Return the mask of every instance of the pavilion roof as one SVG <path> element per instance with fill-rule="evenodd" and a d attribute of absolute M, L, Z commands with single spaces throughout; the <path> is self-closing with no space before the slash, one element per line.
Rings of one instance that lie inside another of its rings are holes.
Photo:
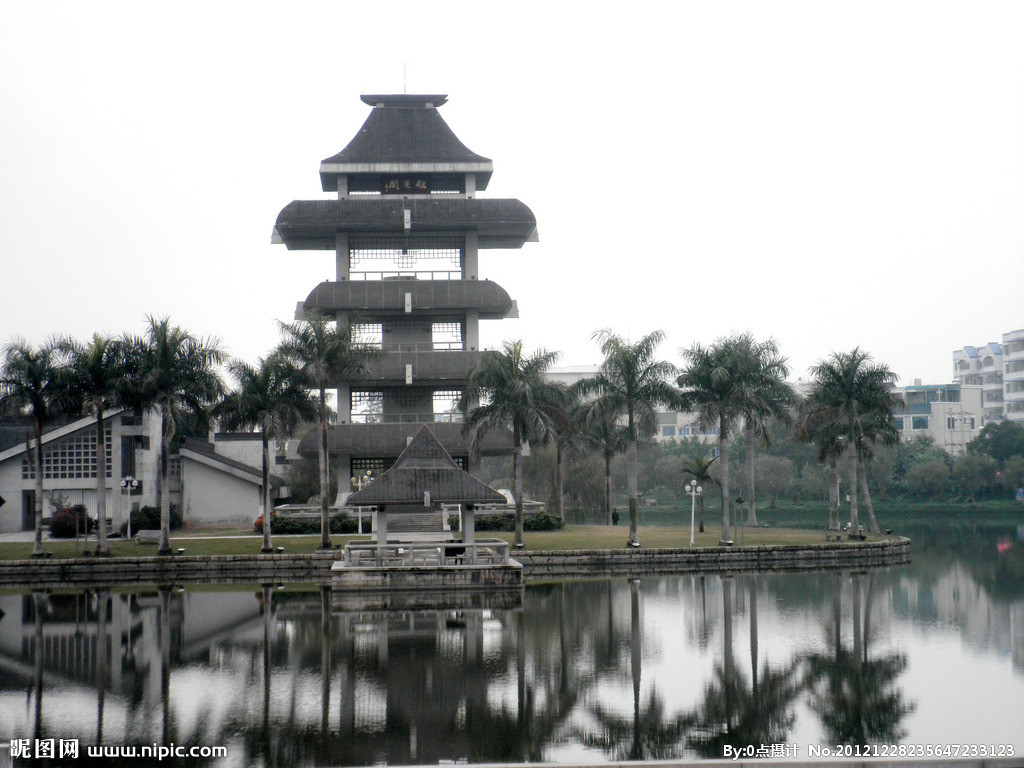
<path fill-rule="evenodd" d="M 349 506 L 377 506 L 393 504 L 423 504 L 425 493 L 429 492 L 430 503 L 469 504 L 506 503 L 505 497 L 461 468 L 445 450 L 428 426 L 424 424 L 396 460 L 393 466 L 361 490 L 351 495 L 345 503 Z"/>
<path fill-rule="evenodd" d="M 427 170 L 431 167 L 438 171 L 469 171 L 477 173 L 477 189 L 485 189 L 493 168 L 491 160 L 469 150 L 458 138 L 435 109 L 447 100 L 446 94 L 401 95 L 363 95 L 362 100 L 373 108 L 360 130 L 344 149 L 321 162 L 322 187 L 327 192 L 337 188 L 337 174 L 342 173 L 366 173 L 412 169 Z"/>

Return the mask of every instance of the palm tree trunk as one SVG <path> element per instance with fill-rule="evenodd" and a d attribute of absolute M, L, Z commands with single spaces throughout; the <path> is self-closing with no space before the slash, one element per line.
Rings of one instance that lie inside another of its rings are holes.
<path fill-rule="evenodd" d="M 563 446 L 559 443 L 556 447 L 556 496 L 557 510 L 559 518 L 563 524 L 565 520 L 564 505 L 564 453 Z"/>
<path fill-rule="evenodd" d="M 96 471 L 97 514 L 97 541 L 96 556 L 109 556 L 109 545 L 107 540 L 106 517 L 106 446 L 103 423 L 103 416 L 102 407 L 97 408 L 95 459 Z"/>
<path fill-rule="evenodd" d="M 35 472 L 34 527 L 34 538 L 33 557 L 43 557 L 42 536 L 43 504 L 43 460 L 42 437 L 42 425 L 37 418 L 34 425 L 35 429 Z"/>
<path fill-rule="evenodd" d="M 721 480 L 722 512 L 723 518 L 720 545 L 725 545 L 731 541 L 730 518 L 730 497 L 728 439 L 726 420 L 723 416 L 720 420 L 719 433 L 719 445 L 721 468 Z"/>
<path fill-rule="evenodd" d="M 322 386 L 319 390 L 320 424 L 320 438 L 318 452 L 320 476 L 321 535 L 321 541 L 320 548 L 326 550 L 332 548 L 329 527 L 329 502 L 328 439 L 325 391 Z"/>
<path fill-rule="evenodd" d="M 750 646 L 752 681 L 752 688 L 755 700 L 757 698 L 758 688 L 758 624 L 757 601 L 757 576 L 751 578 L 748 584 L 748 589 L 750 601 Z"/>
<path fill-rule="evenodd" d="M 637 492 L 638 478 L 638 451 L 636 439 L 630 439 L 627 445 L 628 485 L 630 521 L 630 531 L 627 546 L 634 547 L 640 547 L 638 535 L 638 496 Z"/>
<path fill-rule="evenodd" d="M 837 461 L 835 457 L 829 458 L 829 484 L 828 488 L 829 500 L 829 515 L 828 530 L 835 531 L 840 530 L 839 513 L 839 489 L 840 481 Z"/>
<path fill-rule="evenodd" d="M 525 546 L 523 530 L 523 476 L 522 453 L 522 432 L 518 423 L 514 427 L 513 461 L 514 467 L 515 534 L 514 545 L 517 549 Z"/>
<path fill-rule="evenodd" d="M 869 490 L 867 482 L 867 466 L 865 462 L 859 473 L 859 485 L 860 491 L 863 496 L 868 518 L 868 527 L 870 532 L 876 534 L 880 532 L 874 513 L 873 502 Z"/>
<path fill-rule="evenodd" d="M 755 528 L 758 524 L 756 515 L 755 492 L 754 458 L 755 440 L 753 427 L 748 424 L 745 431 L 745 451 L 747 482 L 747 502 L 748 512 L 747 525 Z"/>
<path fill-rule="evenodd" d="M 169 431 L 167 422 L 168 418 L 163 406 L 159 406 L 161 425 L 161 450 L 159 460 L 159 488 L 161 492 L 160 497 L 160 517 L 161 531 L 158 555 L 171 555 L 171 550 L 169 539 L 170 515 L 169 466 L 169 454 L 171 435 Z"/>
<path fill-rule="evenodd" d="M 613 508 L 612 499 L 612 476 L 611 467 L 612 455 L 606 452 L 604 455 L 605 463 L 605 499 L 606 525 L 612 526 L 612 517 Z"/>
<path fill-rule="evenodd" d="M 858 490 L 857 478 L 859 467 L 859 460 L 855 449 L 851 449 L 850 484 L 849 492 L 850 500 L 850 536 L 857 535 L 859 527 L 857 490 Z"/>
<path fill-rule="evenodd" d="M 269 553 L 273 551 L 271 536 L 271 517 L 269 467 L 269 440 L 265 429 L 261 429 L 262 447 L 262 495 L 263 517 L 263 543 L 262 552 Z"/>

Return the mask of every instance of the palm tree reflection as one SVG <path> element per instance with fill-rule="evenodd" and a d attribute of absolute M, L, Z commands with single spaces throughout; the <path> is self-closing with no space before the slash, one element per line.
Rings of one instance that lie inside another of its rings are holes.
<path fill-rule="evenodd" d="M 712 679 L 705 687 L 701 702 L 693 715 L 696 725 L 688 741 L 689 746 L 702 758 L 722 758 L 725 745 L 762 745 L 786 743 L 795 718 L 792 707 L 802 689 L 797 676 L 798 659 L 775 668 L 766 661 L 758 667 L 757 580 L 754 576 L 749 580 L 751 680 L 735 666 L 732 645 L 733 603 L 733 580 L 731 575 L 722 575 L 723 612 L 723 663 L 715 665 Z"/>
<path fill-rule="evenodd" d="M 844 744 L 895 743 L 907 735 L 901 720 L 915 708 L 914 702 L 906 702 L 896 680 L 907 667 L 907 659 L 902 653 L 892 652 L 872 656 L 870 649 L 872 634 L 870 630 L 871 605 L 873 596 L 873 578 L 869 573 L 867 596 L 862 607 L 861 586 L 864 574 L 852 574 L 852 620 L 853 628 L 852 649 L 844 646 L 842 637 L 841 578 L 833 579 L 832 615 L 828 632 L 832 653 L 811 652 L 804 655 L 805 682 L 809 691 L 809 705 L 818 715 L 824 728 L 824 738 L 827 743 Z"/>

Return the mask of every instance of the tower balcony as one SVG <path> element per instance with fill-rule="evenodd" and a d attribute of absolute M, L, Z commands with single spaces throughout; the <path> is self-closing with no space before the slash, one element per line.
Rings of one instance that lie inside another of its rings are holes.
<path fill-rule="evenodd" d="M 414 436 L 421 426 L 422 422 L 416 423 L 354 424 L 328 425 L 328 452 L 332 454 L 344 454 L 358 458 L 370 458 L 398 455 L 404 450 L 410 437 Z M 469 440 L 462 435 L 462 423 L 430 422 L 431 430 L 451 456 L 464 456 L 469 454 Z M 510 431 L 489 432 L 480 443 L 480 455 L 501 455 L 510 453 L 512 449 L 512 435 Z M 298 450 L 304 457 L 317 457 L 319 434 L 314 428 L 302 438 Z"/>
<path fill-rule="evenodd" d="M 412 383 L 418 384 L 447 385 L 461 384 L 477 365 L 484 353 L 472 350 L 435 350 L 430 342 L 418 343 L 402 343 L 384 346 L 383 351 L 376 360 L 370 361 L 361 375 L 352 376 L 349 380 L 353 386 L 372 383 L 378 386 L 396 385 Z M 411 366 L 411 382 L 407 374 L 407 366 Z"/>
<path fill-rule="evenodd" d="M 521 248 L 526 241 L 536 241 L 536 220 L 532 211 L 517 199 L 444 198 L 440 199 L 406 199 L 390 197 L 370 197 L 366 199 L 352 199 L 293 201 L 280 212 L 275 225 L 272 241 L 284 243 L 289 250 L 335 250 L 338 232 L 366 234 L 404 235 L 437 232 L 477 232 L 479 248 Z"/>
<path fill-rule="evenodd" d="M 369 317 L 404 316 L 411 313 L 422 314 L 428 313 L 449 314 L 474 310 L 479 312 L 481 319 L 501 319 L 513 312 L 514 303 L 507 292 L 499 285 L 489 280 L 440 280 L 386 279 L 382 280 L 326 282 L 321 283 L 309 294 L 304 303 L 304 309 L 318 311 L 326 314 L 341 311 L 351 311 L 364 314 Z"/>

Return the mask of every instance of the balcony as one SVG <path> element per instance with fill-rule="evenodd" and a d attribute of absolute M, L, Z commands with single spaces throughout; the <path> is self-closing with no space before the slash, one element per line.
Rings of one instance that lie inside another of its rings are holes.
<path fill-rule="evenodd" d="M 310 293 L 303 304 L 306 309 L 330 313 L 341 311 L 352 311 L 375 317 L 407 315 L 406 299 L 408 295 L 411 312 L 419 314 L 431 313 L 444 314 L 460 313 L 471 310 L 479 311 L 481 319 L 501 319 L 513 311 L 513 303 L 507 292 L 496 283 L 486 280 L 438 279 L 366 279 L 365 274 L 387 278 L 393 273 L 354 273 L 349 281 L 323 282 Z M 402 277 L 396 272 L 394 277 Z"/>
<path fill-rule="evenodd" d="M 328 451 L 332 454 L 346 454 L 356 458 L 397 456 L 406 446 L 409 438 L 413 436 L 421 423 L 404 423 L 358 424 L 337 424 L 328 426 Z M 469 452 L 469 440 L 463 436 L 461 423 L 429 422 L 430 428 L 448 453 L 453 456 L 466 456 Z M 498 455 L 511 454 L 512 440 L 511 430 L 497 433 L 489 433 L 480 444 L 481 455 Z M 318 452 L 318 431 L 314 428 L 302 438 L 298 450 L 304 457 L 316 457 Z"/>
<path fill-rule="evenodd" d="M 351 379 L 352 384 L 374 383 L 380 386 L 407 383 L 405 366 L 412 365 L 412 381 L 417 384 L 454 384 L 464 382 L 467 376 L 477 365 L 484 353 L 480 351 L 454 350 L 435 350 L 431 341 L 416 344 L 408 343 L 399 344 L 397 350 L 390 345 L 386 345 L 381 356 L 367 365 L 364 373 Z"/>

